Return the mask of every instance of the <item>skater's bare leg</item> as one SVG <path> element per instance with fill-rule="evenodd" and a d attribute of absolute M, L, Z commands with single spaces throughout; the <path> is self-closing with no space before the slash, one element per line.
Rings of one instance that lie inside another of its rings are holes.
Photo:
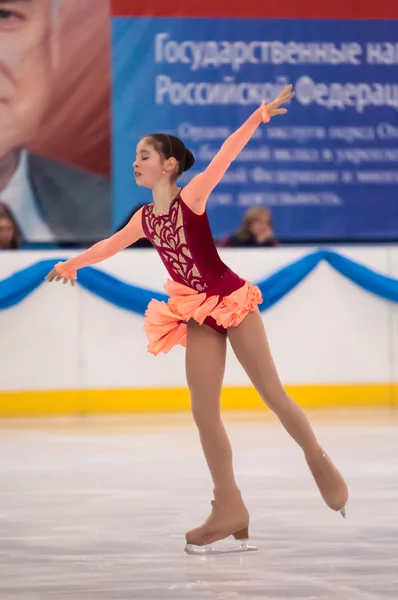
<path fill-rule="evenodd" d="M 302 449 L 317 484 L 326 503 L 335 510 L 341 510 L 346 504 L 348 497 L 348 489 L 341 475 L 320 446 L 307 418 L 301 408 L 287 395 L 281 383 L 272 357 L 262 319 L 258 311 L 247 314 L 240 326 L 228 328 L 228 336 L 236 356 L 263 400 L 276 415 L 286 430 Z"/>
<path fill-rule="evenodd" d="M 205 457 L 212 477 L 215 490 L 227 493 L 234 491 L 237 487 L 234 474 L 232 449 L 228 436 L 221 418 L 220 399 L 225 369 L 226 355 L 226 336 L 221 334 L 205 325 L 200 326 L 194 321 L 189 321 L 187 331 L 186 364 L 186 373 L 187 381 L 190 392 L 192 414 L 199 432 L 200 439 Z"/>
<path fill-rule="evenodd" d="M 220 401 L 226 356 L 226 336 L 221 334 L 205 325 L 201 326 L 193 321 L 189 321 L 187 333 L 186 362 L 187 382 L 190 390 L 192 414 L 198 429 L 203 450 L 214 483 L 214 498 L 211 515 L 204 524 L 186 534 L 187 544 L 201 546 L 214 542 L 244 530 L 246 536 L 249 523 L 249 514 L 244 504 L 234 476 L 232 451 L 230 442 L 221 418 Z"/>

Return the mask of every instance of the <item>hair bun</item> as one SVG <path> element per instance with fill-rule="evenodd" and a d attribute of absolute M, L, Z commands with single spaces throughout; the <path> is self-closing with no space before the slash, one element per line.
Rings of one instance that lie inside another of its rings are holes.
<path fill-rule="evenodd" d="M 189 149 L 186 148 L 185 164 L 184 165 L 183 171 L 187 171 L 188 170 L 194 165 L 195 161 L 195 159 L 192 153 Z"/>

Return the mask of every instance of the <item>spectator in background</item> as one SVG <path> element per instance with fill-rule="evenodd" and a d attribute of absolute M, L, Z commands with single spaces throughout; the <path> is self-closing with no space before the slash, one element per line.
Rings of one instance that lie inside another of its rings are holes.
<path fill-rule="evenodd" d="M 27 148 L 35 139 L 45 118 L 54 81 L 59 42 L 59 8 L 62 0 L 0 0 L 0 202 L 6 205 L 18 227 L 25 242 L 45 242 L 92 241 L 106 237 L 111 231 L 111 202 L 110 183 L 106 178 L 48 158 L 31 153 Z"/>
<path fill-rule="evenodd" d="M 225 247 L 274 247 L 280 245 L 274 236 L 272 217 L 270 211 L 264 207 L 251 207 L 245 214 L 241 228 L 238 232 L 221 241 L 220 246 Z"/>
<path fill-rule="evenodd" d="M 17 225 L 10 212 L 5 205 L 0 204 L 0 250 L 5 250 L 18 249 L 20 245 L 21 240 L 19 231 Z"/>

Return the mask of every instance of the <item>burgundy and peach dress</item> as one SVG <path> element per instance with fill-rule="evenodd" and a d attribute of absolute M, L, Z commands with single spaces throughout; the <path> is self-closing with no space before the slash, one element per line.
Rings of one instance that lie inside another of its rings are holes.
<path fill-rule="evenodd" d="M 269 117 L 264 104 L 249 117 L 245 123 L 226 140 L 205 171 L 196 176 L 171 202 L 167 212 L 159 215 L 155 213 L 155 205 L 151 203 L 140 209 L 123 229 L 109 238 L 98 243 L 76 257 L 55 265 L 55 270 L 62 276 L 76 279 L 77 270 L 110 257 L 145 236 L 149 239 L 161 258 L 171 278 L 164 286 L 169 298 L 167 302 L 151 300 L 145 313 L 144 326 L 148 341 L 148 351 L 152 354 L 167 353 L 176 345 L 186 346 L 187 323 L 192 319 L 201 325 L 206 325 L 225 335 L 229 327 L 237 327 L 249 312 L 256 311 L 263 300 L 259 288 L 236 274 L 221 260 L 214 242 L 206 210 L 206 200 L 234 159 L 247 143 L 261 122 L 269 122 Z"/>

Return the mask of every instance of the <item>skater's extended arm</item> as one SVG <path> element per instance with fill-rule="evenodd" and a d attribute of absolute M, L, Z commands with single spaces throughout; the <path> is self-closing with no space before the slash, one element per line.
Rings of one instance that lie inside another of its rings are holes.
<path fill-rule="evenodd" d="M 100 262 L 114 255 L 125 248 L 129 246 L 139 239 L 145 236 L 142 226 L 142 212 L 143 208 L 135 213 L 127 225 L 121 230 L 112 236 L 95 244 L 91 247 L 77 256 L 64 262 L 57 263 L 54 268 L 45 279 L 50 282 L 55 278 L 66 278 L 72 280 L 76 280 L 76 273 L 78 269 Z"/>
<path fill-rule="evenodd" d="M 236 157 L 246 145 L 262 121 L 266 122 L 270 119 L 264 106 L 256 110 L 239 129 L 234 132 L 224 143 L 207 168 L 193 179 L 182 191 L 182 198 L 187 205 L 199 214 L 204 211 L 207 199 L 212 191 L 220 181 L 231 164 Z"/>
<path fill-rule="evenodd" d="M 286 109 L 279 109 L 280 104 L 284 103 L 292 97 L 291 86 L 287 86 L 275 101 L 267 105 L 263 102 L 261 106 L 247 119 L 245 123 L 228 138 L 224 143 L 205 171 L 196 176 L 182 191 L 182 198 L 187 205 L 196 213 L 201 214 L 204 212 L 207 200 L 210 194 L 223 177 L 229 166 L 249 141 L 261 122 L 267 123 L 273 115 L 287 113 Z"/>

